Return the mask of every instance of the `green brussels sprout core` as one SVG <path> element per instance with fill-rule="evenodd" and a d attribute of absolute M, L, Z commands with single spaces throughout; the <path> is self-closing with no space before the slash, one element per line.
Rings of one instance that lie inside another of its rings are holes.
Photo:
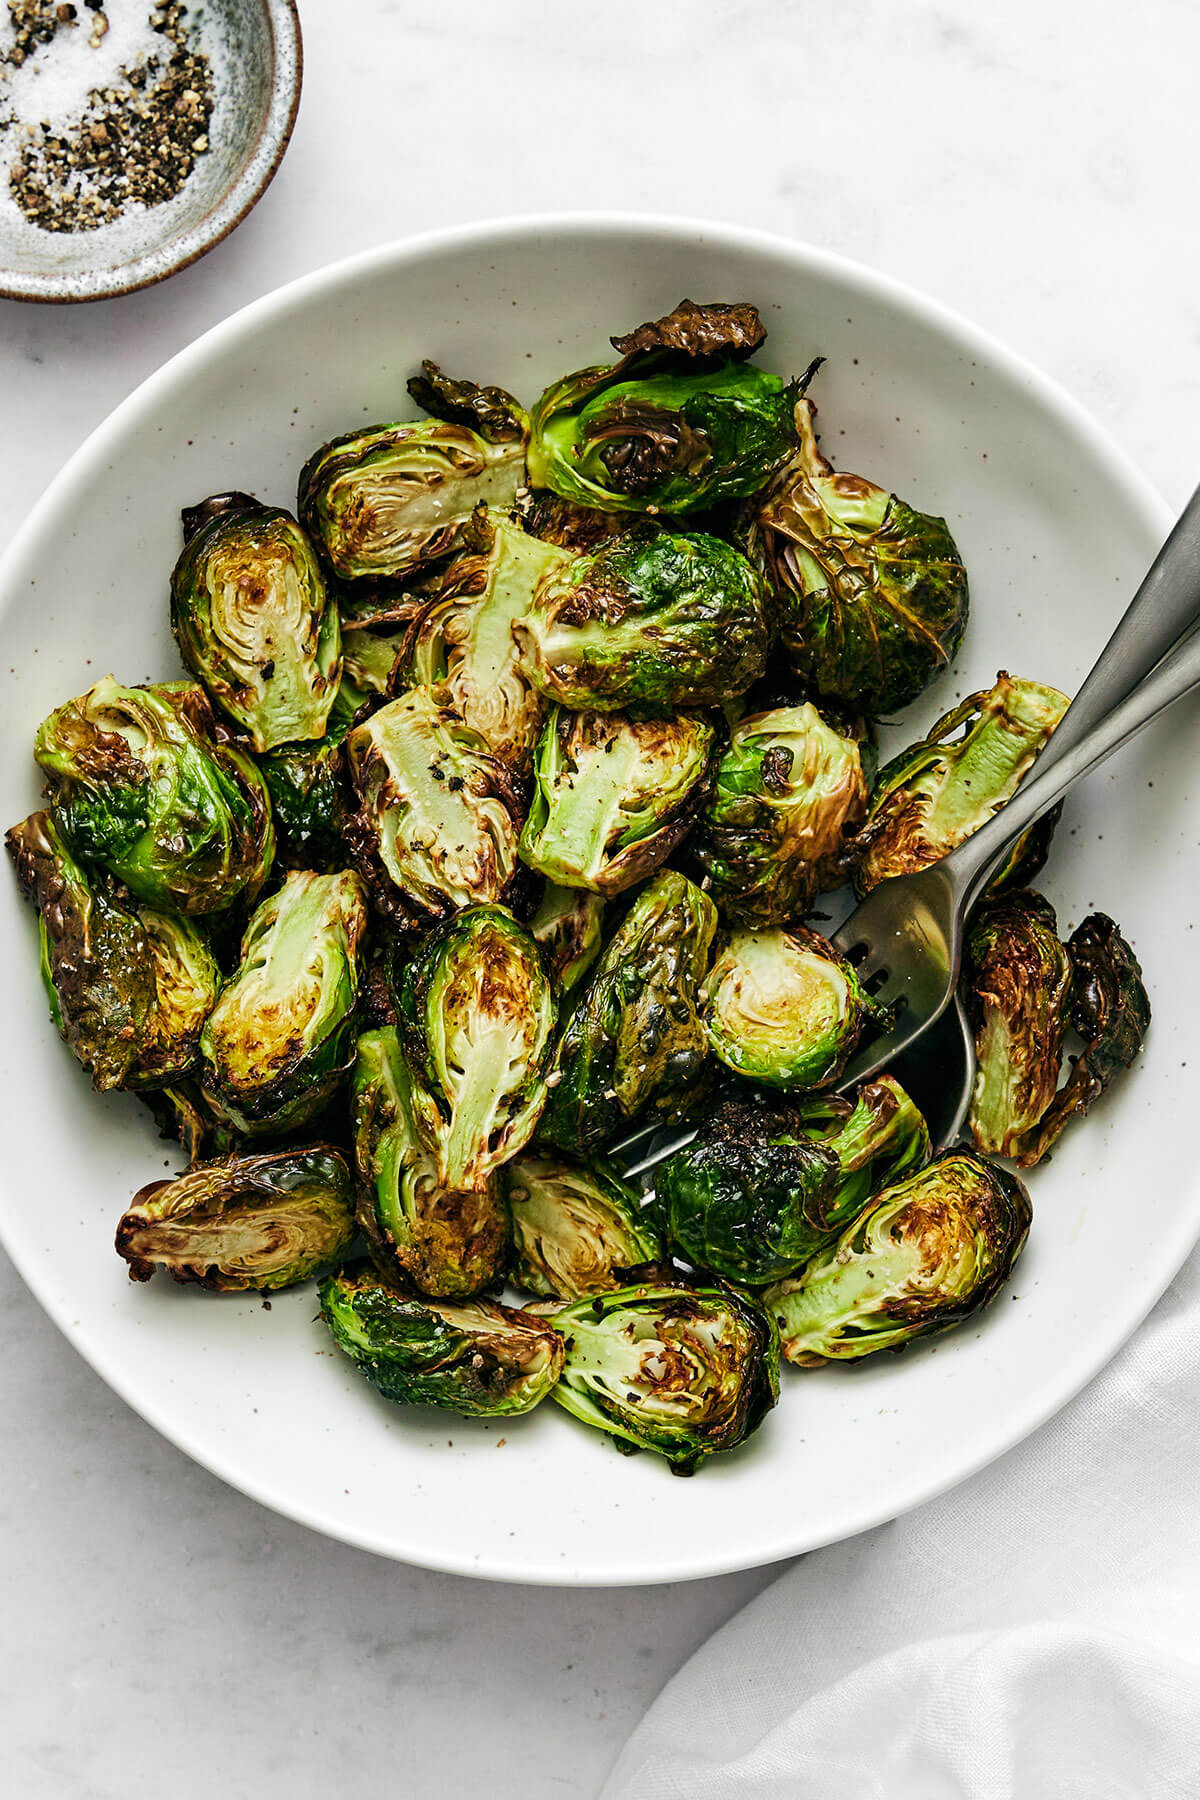
<path fill-rule="evenodd" d="M 1023 1161 L 1024 1139 L 1045 1113 L 1056 1093 L 1071 1007 L 1072 973 L 1069 955 L 1058 937 L 1055 910 L 1042 896 L 1021 890 L 988 900 L 973 916 L 966 944 L 968 1010 L 973 1022 L 977 1064 L 969 1118 L 970 1133 L 978 1149 Z"/>
<path fill-rule="evenodd" d="M 685 835 L 705 799 L 715 758 L 716 724 L 703 714 L 682 714 L 670 719 L 635 720 L 621 714 L 573 713 L 554 707 L 547 720 L 537 751 L 535 793 L 520 841 L 520 857 L 529 866 L 561 885 L 586 888 L 610 898 L 639 882 L 661 864 Z"/>
<path fill-rule="evenodd" d="M 501 906 L 470 907 L 426 937 L 401 973 L 396 1000 L 403 1046 L 413 1075 L 412 1099 L 418 1132 L 436 1159 L 438 1185 L 456 1191 L 482 1191 L 495 1169 L 523 1148 L 538 1121 L 547 1093 L 545 1075 L 554 1021 L 553 995 L 533 937 Z"/>
<path fill-rule="evenodd" d="M 935 723 L 927 738 L 896 757 L 878 773 L 866 822 L 858 840 L 861 855 L 855 873 L 855 889 L 863 895 L 885 878 L 919 870 L 940 859 L 992 817 L 1010 799 L 1068 707 L 1069 697 L 1055 689 L 999 672 L 994 688 L 973 694 Z M 1007 875 L 1019 866 L 1019 845 L 1000 874 Z"/>
<path fill-rule="evenodd" d="M 554 1311 L 553 1322 L 567 1343 L 565 1363 L 552 1397 L 574 1416 L 623 1443 L 664 1455 L 678 1474 L 691 1474 L 705 1456 L 736 1447 L 756 1428 L 778 1399 L 778 1343 L 771 1318 L 748 1298 L 731 1289 L 655 1282 L 579 1299 Z"/>
<path fill-rule="evenodd" d="M 706 980 L 701 1008 L 709 1041 L 717 1057 L 736 1073 L 774 1087 L 807 1089 L 835 1083 L 858 1041 L 863 1027 L 878 1011 L 852 969 L 827 940 L 799 925 L 784 929 L 734 931 Z"/>
<path fill-rule="evenodd" d="M 681 706 L 714 705 L 747 689 L 765 668 L 769 638 L 763 584 L 744 556 L 720 539 L 706 535 L 678 536 L 644 527 L 549 569 L 539 582 L 528 611 L 511 625 L 522 667 L 529 680 L 548 697 L 574 709 L 671 713 Z"/>
<path fill-rule="evenodd" d="M 508 1248 L 508 1219 L 498 1174 L 491 1177 L 482 1191 L 448 1191 L 438 1185 L 436 1160 L 418 1137 L 414 1114 L 411 1077 L 394 1028 L 387 1027 L 359 1037 L 353 1081 L 355 1155 L 360 1181 L 359 1224 L 373 1259 L 381 1269 L 398 1273 L 424 1293 L 460 1298 L 480 1291 L 501 1275 Z"/>
<path fill-rule="evenodd" d="M 854 1360 L 959 1323 L 992 1299 L 1004 1284 L 1026 1240 L 1032 1216 L 1028 1193 L 1018 1178 L 968 1151 L 949 1151 L 920 1172 L 876 1195 L 865 1212 L 797 1276 L 769 1289 L 762 1301 L 775 1315 L 787 1360 L 804 1367 L 829 1361 Z"/>
<path fill-rule="evenodd" d="M 275 1291 L 306 1280 L 345 1253 L 355 1234 L 353 1182 L 343 1157 L 327 1144 L 308 1148 L 225 1156 L 192 1167 L 173 1180 L 155 1182 L 140 1191 L 118 1224 L 115 1249 L 128 1262 L 130 1279 L 147 1281 L 157 1267 L 165 1269 L 178 1281 L 218 1291 Z"/>
<path fill-rule="evenodd" d="M 195 915 L 222 910 L 241 897 L 252 898 L 267 877 L 275 853 L 268 790 L 253 760 L 230 744 L 213 742 L 214 716 L 202 689 L 185 681 L 129 689 L 108 676 L 43 720 L 35 741 L 35 759 L 48 774 L 51 809 L 57 826 L 82 862 L 100 865 L 121 879 L 137 898 L 164 909 Z"/>
<path fill-rule="evenodd" d="M 660 1259 L 663 1244 L 652 1212 L 643 1206 L 639 1194 L 603 1165 L 577 1166 L 544 1155 L 517 1159 L 505 1167 L 504 1176 L 513 1229 L 515 1283 L 531 1293 L 570 1300 L 619 1285 L 619 1277 L 631 1268 Z"/>
<path fill-rule="evenodd" d="M 417 1298 L 364 1265 L 352 1265 L 327 1278 L 320 1287 L 321 1311 L 335 1342 L 385 1398 L 400 1404 L 433 1404 L 470 1416 L 509 1416 L 528 1412 L 551 1391 L 562 1369 L 564 1350 L 561 1336 L 545 1322 L 514 1309 L 480 1300 L 451 1303 Z"/>
<path fill-rule="evenodd" d="M 315 1114 L 336 1088 L 354 1051 L 351 1034 L 358 991 L 358 952 L 367 924 L 366 902 L 360 878 L 351 873 L 324 875 L 295 871 L 253 914 L 242 940 L 238 967 L 225 985 L 201 1035 L 204 1091 L 220 1112 L 246 1134 L 259 1135 L 296 1129 Z"/>
<path fill-rule="evenodd" d="M 572 994 L 594 963 L 601 951 L 604 902 L 600 896 L 588 891 L 547 882 L 541 900 L 530 927 L 559 998 L 564 1000 Z"/>
<path fill-rule="evenodd" d="M 967 575 L 945 520 L 922 513 L 860 476 L 836 473 L 817 447 L 812 402 L 802 396 L 794 408 L 799 448 L 761 500 L 750 538 L 752 557 L 765 571 L 780 611 L 783 643 L 798 674 L 813 692 L 872 714 L 888 713 L 912 701 L 954 657 L 966 627 L 969 605 Z"/>
<path fill-rule="evenodd" d="M 346 738 L 347 768 L 359 806 L 344 824 L 344 833 L 380 907 L 405 923 L 428 923 L 474 903 L 496 901 L 504 891 L 515 869 L 521 808 L 510 775 L 478 734 L 465 726 L 457 712 L 426 690 L 412 689 L 376 711 Z"/>
<path fill-rule="evenodd" d="M 843 884 L 847 838 L 866 813 L 867 793 L 858 744 L 828 725 L 810 703 L 755 714 L 738 722 L 717 771 L 715 786 L 690 847 L 722 912 L 744 923 L 778 925 L 809 910 L 815 895 Z"/>
<path fill-rule="evenodd" d="M 402 576 L 456 549 L 475 508 L 480 503 L 511 507 L 523 478 L 524 454 L 521 441 L 488 442 L 479 432 L 461 424 L 435 421 L 374 426 L 336 439 L 322 447 L 305 465 L 300 477 L 298 515 L 331 571 L 345 581 Z"/>
<path fill-rule="evenodd" d="M 675 1096 L 695 1082 L 707 1054 L 707 1042 L 697 1007 L 697 991 L 703 978 L 717 922 L 715 906 L 697 886 L 674 871 L 661 871 L 645 886 L 612 938 L 559 1036 L 550 1079 L 550 1096 L 539 1126 L 542 1139 L 583 1157 L 600 1149 L 647 1107 Z"/>
<path fill-rule="evenodd" d="M 341 675 L 338 609 L 327 600 L 324 579 L 311 545 L 293 517 L 285 511 L 252 503 L 213 515 L 188 538 L 171 577 L 171 623 L 184 662 L 206 688 L 215 704 L 247 732 L 256 751 L 263 752 L 289 742 L 322 737 Z"/>

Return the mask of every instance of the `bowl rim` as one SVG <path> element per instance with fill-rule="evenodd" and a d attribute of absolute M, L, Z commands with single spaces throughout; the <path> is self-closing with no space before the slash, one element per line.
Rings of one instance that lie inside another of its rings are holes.
<path fill-rule="evenodd" d="M 26 274 L 0 269 L 0 299 L 68 306 L 120 297 L 158 284 L 200 260 L 243 221 L 274 179 L 290 141 L 298 113 L 303 79 L 303 41 L 297 0 L 262 0 L 264 21 L 271 38 L 271 78 L 269 103 L 260 130 L 239 173 L 205 216 L 188 231 L 129 260 L 90 272 Z M 165 267 L 157 261 L 173 242 L 178 252 Z"/>
<path fill-rule="evenodd" d="M 0 557 L 0 608 L 26 550 L 51 518 L 108 458 L 109 446 L 139 414 L 151 412 L 163 395 L 241 337 L 359 279 L 390 268 L 399 270 L 432 256 L 565 234 L 715 244 L 730 250 L 777 257 L 801 271 L 818 271 L 915 316 L 969 355 L 981 355 L 1060 417 L 1130 496 L 1131 503 L 1164 538 L 1175 513 L 1105 428 L 1056 381 L 980 327 L 908 285 L 838 253 L 768 231 L 684 216 L 606 211 L 517 214 L 414 234 L 317 268 L 248 303 L 200 335 L 148 376 L 87 436 L 49 485 Z M 64 1335 L 110 1387 L 163 1436 L 229 1485 L 282 1515 L 343 1543 L 443 1572 L 509 1582 L 578 1587 L 650 1585 L 759 1567 L 856 1536 L 954 1488 L 1029 1437 L 1074 1398 L 1114 1357 L 1161 1297 L 1200 1235 L 1200 1206 L 1181 1213 L 1176 1232 L 1156 1239 L 1154 1262 L 1117 1337 L 1049 1371 L 1036 1402 L 988 1449 L 934 1478 L 917 1479 L 882 1506 L 869 1498 L 837 1532 L 806 1536 L 801 1530 L 743 1555 L 724 1547 L 709 1555 L 672 1561 L 669 1552 L 651 1573 L 636 1564 L 581 1576 L 545 1561 L 511 1565 L 477 1561 L 468 1547 L 456 1554 L 396 1543 L 240 1473 L 233 1457 L 196 1444 L 188 1422 L 128 1391 L 122 1369 L 110 1367 L 102 1348 L 73 1326 L 69 1308 L 43 1279 L 41 1267 L 9 1246 L 0 1220 L 0 1238 L 25 1283 Z"/>

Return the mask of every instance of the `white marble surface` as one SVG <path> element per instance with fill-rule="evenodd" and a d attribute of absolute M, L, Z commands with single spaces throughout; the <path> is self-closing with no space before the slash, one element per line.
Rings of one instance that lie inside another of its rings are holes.
<path fill-rule="evenodd" d="M 318 264 L 412 230 L 515 211 L 619 208 L 707 214 L 806 238 L 870 262 L 963 310 L 1050 370 L 1119 434 L 1171 498 L 1181 503 L 1200 472 L 1199 248 L 1194 226 L 1200 12 L 1190 0 L 1059 0 L 983 8 L 968 0 L 856 0 L 823 9 L 800 0 L 612 0 L 604 7 L 530 0 L 301 0 L 307 47 L 306 91 L 294 142 L 274 186 L 245 225 L 197 267 L 142 295 L 72 310 L 0 304 L 0 541 L 5 541 L 66 455 L 127 391 L 182 344 L 244 302 Z M 50 1326 L 6 1264 L 0 1270 L 0 1382 L 6 1450 L 0 1509 L 5 1622 L 0 1641 L 7 1778 L 26 1800 L 265 1795 L 307 1800 L 348 1784 L 411 1796 L 593 1796 L 628 1727 L 687 1652 L 768 1577 L 764 1572 L 660 1590 L 573 1594 L 477 1584 L 380 1562 L 273 1517 L 185 1460 L 115 1399 Z"/>

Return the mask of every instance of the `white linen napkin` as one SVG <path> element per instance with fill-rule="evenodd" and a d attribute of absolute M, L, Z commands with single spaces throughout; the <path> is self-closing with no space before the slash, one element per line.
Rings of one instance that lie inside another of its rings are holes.
<path fill-rule="evenodd" d="M 992 1468 L 899 1521 L 801 1560 L 715 1635 L 673 1679 L 631 1736 L 603 1792 L 602 1800 L 1095 1800 L 1196 1800 L 1200 1793 L 1200 1260 L 1194 1256 L 1132 1342 L 1066 1410 Z M 1136 1196 L 1131 1196 L 1130 1231 L 1137 1232 Z"/>

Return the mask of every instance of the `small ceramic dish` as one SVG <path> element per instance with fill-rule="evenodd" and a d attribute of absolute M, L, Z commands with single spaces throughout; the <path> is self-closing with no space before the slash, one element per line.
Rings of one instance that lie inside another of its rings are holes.
<path fill-rule="evenodd" d="M 0 298 L 67 303 L 113 297 L 151 285 L 191 264 L 217 244 L 245 217 L 271 182 L 289 141 L 298 108 L 302 75 L 302 42 L 295 0 L 211 0 L 187 22 L 191 46 L 209 59 L 214 103 L 205 131 L 209 148 L 197 157 L 177 194 L 155 205 L 131 205 L 111 222 L 89 230 L 48 230 L 31 223 L 13 199 L 9 178 L 28 138 L 26 127 L 38 129 L 61 85 L 64 59 L 71 58 L 89 81 L 88 20 L 105 19 L 104 38 L 110 29 L 106 13 L 78 8 L 70 31 L 33 45 L 18 68 L 11 59 L 0 68 Z M 112 39 L 91 39 L 97 82 L 120 80 L 120 27 L 148 29 L 133 7 L 127 17 L 113 6 Z M 149 18 L 152 0 L 143 0 Z"/>

